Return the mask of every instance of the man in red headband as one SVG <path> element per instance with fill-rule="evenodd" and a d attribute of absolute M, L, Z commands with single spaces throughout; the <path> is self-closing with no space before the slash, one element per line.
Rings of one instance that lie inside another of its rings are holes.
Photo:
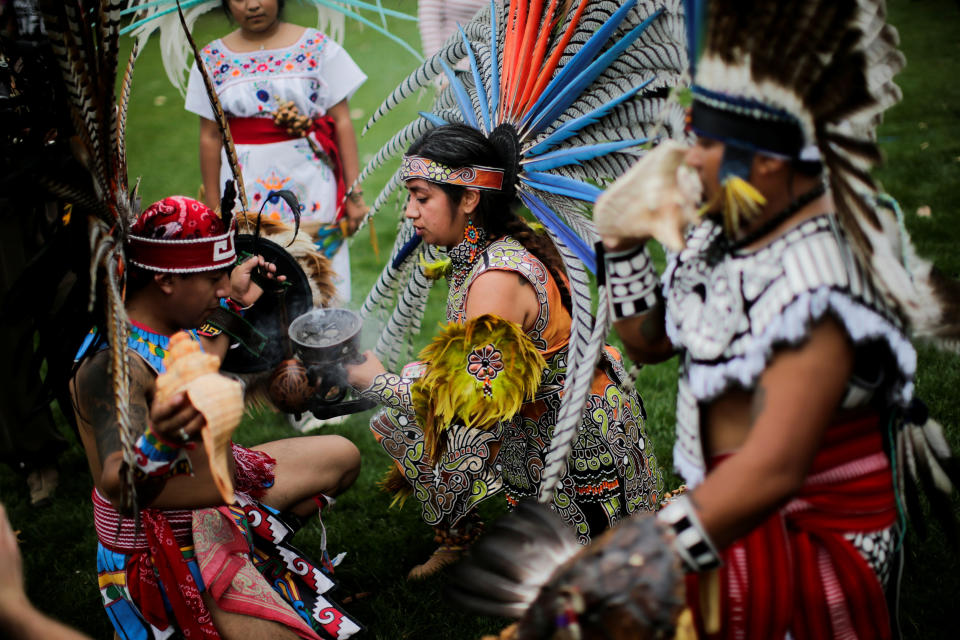
<path fill-rule="evenodd" d="M 237 265 L 233 229 L 203 203 L 177 195 L 151 205 L 133 225 L 126 250 L 128 269 L 125 306 L 129 320 L 128 342 L 130 417 L 142 432 L 134 447 L 137 460 L 135 474 L 140 526 L 120 513 L 123 461 L 112 377 L 111 353 L 103 333 L 93 330 L 78 355 L 79 364 L 71 386 L 80 433 L 94 479 L 94 518 L 99 540 L 98 559 L 99 582 L 104 605 L 121 638 L 165 638 L 174 628 L 190 638 L 346 638 L 360 627 L 322 594 L 334 585 L 326 573 L 332 568 L 324 551 L 322 565 L 316 567 L 289 543 L 300 523 L 353 483 L 360 470 L 359 452 L 351 442 L 339 436 L 313 436 L 266 443 L 250 449 L 231 444 L 237 503 L 225 506 L 212 477 L 203 447 L 195 447 L 204 419 L 183 392 L 164 402 L 153 402 L 156 375 L 161 374 L 169 336 L 180 330 L 190 331 L 207 351 L 223 356 L 228 346 L 226 336 L 200 337 L 195 330 L 221 305 L 240 310 L 254 303 L 263 292 L 250 278 L 257 266 L 272 274 L 276 268 L 257 255 Z"/>

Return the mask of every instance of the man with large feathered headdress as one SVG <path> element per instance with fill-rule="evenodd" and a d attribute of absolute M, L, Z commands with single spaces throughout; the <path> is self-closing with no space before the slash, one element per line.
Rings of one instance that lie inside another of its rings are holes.
<path fill-rule="evenodd" d="M 900 544 L 894 476 L 905 448 L 940 472 L 934 450 L 950 455 L 939 428 L 920 415 L 912 390 L 917 359 L 908 332 L 947 337 L 953 329 L 928 265 L 918 268 L 907 238 L 900 235 L 893 209 L 878 192 L 867 170 L 880 158 L 873 133 L 883 111 L 901 97 L 892 79 L 904 64 L 895 29 L 886 24 L 884 2 L 828 3 L 712 2 L 702 16 L 696 2 L 687 18 L 694 34 L 703 24 L 705 37 L 694 80 L 690 127 L 698 139 L 683 159 L 701 178 L 705 217 L 691 228 L 659 281 L 642 246 L 608 236 L 607 273 L 616 325 L 632 356 L 647 363 L 680 354 L 675 465 L 694 489 L 665 507 L 658 517 L 673 535 L 673 545 L 688 572 L 687 595 L 700 636 L 835 637 L 849 631 L 860 637 L 891 637 L 885 594 Z M 888 451 L 892 417 L 898 422 L 901 447 Z M 600 203 L 598 217 L 631 213 L 604 211 Z"/>
<path fill-rule="evenodd" d="M 550 570 L 514 571 L 526 580 L 510 592 L 514 601 L 532 602 L 517 628 L 516 638 L 549 637 L 561 627 L 613 637 L 646 637 L 674 626 L 682 600 L 681 566 L 686 572 L 686 602 L 700 638 L 890 638 L 893 632 L 886 599 L 903 533 L 897 498 L 904 492 L 903 464 L 936 478 L 938 490 L 952 491 L 943 462 L 951 453 L 939 427 L 912 396 L 916 357 L 909 334 L 953 339 L 957 324 L 948 312 L 952 285 L 917 260 L 893 213 L 897 205 L 879 193 L 867 171 L 880 158 L 873 133 L 883 110 L 901 98 L 892 78 L 904 62 L 882 1 L 776 2 L 687 2 L 687 19 L 693 55 L 705 35 L 693 82 L 689 124 L 697 139 L 693 148 L 662 144 L 598 199 L 594 218 L 607 250 L 603 260 L 610 309 L 629 355 L 639 362 L 658 362 L 680 355 L 674 464 L 692 489 L 671 501 L 655 518 L 636 516 L 546 578 Z M 672 249 L 665 272 L 658 277 L 644 244 L 653 236 Z M 549 539 L 541 513 L 514 527 Z"/>

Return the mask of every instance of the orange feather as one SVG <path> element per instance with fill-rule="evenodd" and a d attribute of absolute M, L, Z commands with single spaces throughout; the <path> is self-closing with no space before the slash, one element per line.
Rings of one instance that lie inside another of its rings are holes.
<path fill-rule="evenodd" d="M 523 42 L 523 36 L 527 22 L 527 16 L 529 5 L 529 0 L 525 0 L 518 3 L 518 10 L 515 31 L 514 45 L 511 54 L 510 66 L 511 72 L 510 83 L 508 87 L 508 98 L 507 102 L 508 110 L 508 118 L 514 114 L 513 103 L 515 98 L 519 79 L 519 66 L 521 62 L 521 49 Z"/>
<path fill-rule="evenodd" d="M 535 85 L 530 97 L 531 102 L 535 101 L 543 91 L 547 84 L 551 79 L 565 48 L 578 24 L 587 3 L 582 1 L 578 6 L 573 17 L 570 21 L 561 39 L 551 54 Z"/>
<path fill-rule="evenodd" d="M 545 57 L 546 51 L 554 25 L 554 15 L 556 8 L 557 0 L 551 0 L 547 13 L 544 18 L 538 34 L 535 48 L 531 60 L 529 71 L 524 81 L 517 110 L 522 113 L 524 112 Z"/>
<path fill-rule="evenodd" d="M 530 72 L 531 55 L 540 22 L 541 13 L 543 8 L 543 0 L 533 0 L 526 18 L 523 39 L 519 49 L 517 68 L 511 93 L 511 112 L 516 113 L 520 98 Z"/>
<path fill-rule="evenodd" d="M 514 47 L 515 37 L 516 15 L 518 11 L 518 5 L 521 0 L 511 0 L 505 33 L 503 50 L 501 56 L 501 81 L 499 108 L 499 120 L 503 120 L 503 115 L 506 109 L 506 104 L 512 72 L 512 68 L 510 62 L 512 59 L 512 51 Z"/>

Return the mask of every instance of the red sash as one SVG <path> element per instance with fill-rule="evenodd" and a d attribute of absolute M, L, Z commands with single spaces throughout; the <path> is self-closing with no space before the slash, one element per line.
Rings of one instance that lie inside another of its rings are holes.
<path fill-rule="evenodd" d="M 289 133 L 275 124 L 271 117 L 236 117 L 228 119 L 232 140 L 237 144 L 266 144 L 296 139 L 300 136 Z M 335 137 L 336 130 L 333 118 L 328 115 L 314 117 L 307 133 L 330 159 L 333 164 L 332 168 L 337 182 L 336 220 L 340 220 L 345 213 L 342 205 L 345 197 L 346 190 L 343 175 L 342 163 Z"/>
<path fill-rule="evenodd" d="M 185 557 L 181 547 L 192 546 L 192 510 L 143 509 L 140 513 L 142 525 L 138 530 L 133 519 L 121 517 L 109 502 L 95 489 L 93 493 L 95 523 L 99 539 L 103 546 L 118 553 L 129 554 L 127 565 L 127 584 L 131 599 L 138 607 L 145 620 L 159 629 L 166 629 L 170 623 L 166 608 L 168 603 L 184 636 L 190 640 L 205 638 L 211 640 L 220 638 L 201 594 L 201 588 L 190 569 L 191 557 Z M 233 443 L 232 448 L 235 464 L 235 489 L 259 497 L 274 482 L 275 460 L 266 453 L 242 447 Z"/>
<path fill-rule="evenodd" d="M 721 553 L 724 565 L 719 569 L 720 627 L 718 633 L 706 633 L 703 613 L 700 609 L 701 585 L 707 591 L 711 573 L 687 575 L 687 597 L 701 638 L 783 638 L 788 630 L 796 640 L 838 637 L 865 639 L 892 637 L 886 600 L 879 578 L 843 534 L 878 531 L 893 525 L 897 517 L 890 464 L 883 450 L 881 428 L 877 415 L 829 427 L 803 489 L 784 508 Z M 710 460 L 714 468 L 725 456 Z"/>

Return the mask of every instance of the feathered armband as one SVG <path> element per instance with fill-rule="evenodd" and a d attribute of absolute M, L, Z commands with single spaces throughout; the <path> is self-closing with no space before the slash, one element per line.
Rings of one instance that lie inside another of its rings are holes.
<path fill-rule="evenodd" d="M 431 459 L 436 460 L 438 435 L 456 421 L 473 428 L 488 428 L 516 414 L 523 403 L 533 399 L 547 363 L 518 325 L 488 313 L 462 324 L 449 323 L 420 354 L 420 359 L 430 363 L 427 373 L 414 383 L 411 390 L 414 409 L 424 432 Z"/>

